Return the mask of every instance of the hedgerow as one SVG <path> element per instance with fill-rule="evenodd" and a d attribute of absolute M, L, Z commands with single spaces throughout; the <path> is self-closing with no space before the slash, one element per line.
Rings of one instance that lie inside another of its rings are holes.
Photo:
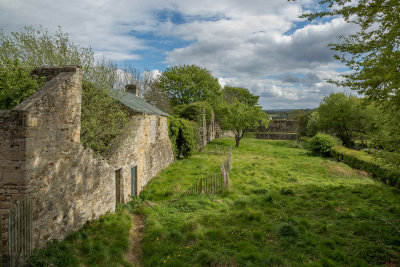
<path fill-rule="evenodd" d="M 365 152 L 349 149 L 342 146 L 333 146 L 330 152 L 331 156 L 340 161 L 342 161 L 354 168 L 363 170 L 370 174 L 377 179 L 383 182 L 395 187 L 400 188 L 400 171 L 392 166 L 387 165 L 378 159 L 365 153 Z"/>

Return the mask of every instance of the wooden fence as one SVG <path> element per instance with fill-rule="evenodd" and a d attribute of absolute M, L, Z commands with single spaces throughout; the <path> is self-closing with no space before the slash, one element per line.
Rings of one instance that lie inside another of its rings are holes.
<path fill-rule="evenodd" d="M 216 150 L 208 149 L 209 153 L 224 153 L 228 152 L 227 159 L 220 166 L 220 173 L 201 178 L 192 185 L 183 195 L 204 194 L 216 194 L 220 193 L 224 190 L 229 190 L 229 176 L 231 169 L 231 165 L 232 147 L 220 146 L 216 146 Z"/>
<path fill-rule="evenodd" d="M 8 231 L 8 259 L 4 262 L 3 266 L 21 266 L 31 256 L 33 245 L 33 239 L 32 232 L 33 228 L 32 195 L 30 194 L 25 195 L 23 199 L 17 201 L 17 203 L 9 210 Z"/>
<path fill-rule="evenodd" d="M 203 147 L 200 151 L 200 152 L 212 154 L 222 154 L 229 153 L 230 150 L 231 152 L 231 146 L 222 145 L 214 144 L 216 145 L 212 145 L 208 144 L 210 145 Z"/>

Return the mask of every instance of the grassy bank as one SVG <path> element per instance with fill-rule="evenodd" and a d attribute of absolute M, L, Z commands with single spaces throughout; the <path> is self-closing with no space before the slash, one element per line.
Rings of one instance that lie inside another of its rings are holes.
<path fill-rule="evenodd" d="M 126 209 L 118 208 L 115 214 L 107 214 L 96 220 L 88 223 L 80 230 L 70 235 L 63 241 L 53 241 L 48 244 L 46 248 L 35 252 L 28 265 L 29 266 L 121 266 L 132 266 L 124 258 L 129 245 L 129 231 L 132 221 L 131 217 Z"/>
<path fill-rule="evenodd" d="M 191 158 L 175 162 L 151 181 L 140 197 L 156 203 L 154 207 L 144 205 L 141 210 L 147 217 L 143 248 L 144 266 L 199 266 L 203 265 L 220 266 L 349 266 L 386 265 L 400 263 L 400 235 L 398 231 L 400 227 L 400 191 L 372 179 L 362 172 L 354 170 L 343 163 L 309 155 L 307 150 L 293 147 L 290 141 L 272 141 L 244 138 L 239 148 L 233 149 L 231 180 L 231 192 L 220 195 L 208 195 L 179 197 L 195 180 L 205 174 L 215 172 L 226 156 L 220 155 L 196 154 Z M 226 139 L 217 142 L 234 145 L 234 140 Z"/>

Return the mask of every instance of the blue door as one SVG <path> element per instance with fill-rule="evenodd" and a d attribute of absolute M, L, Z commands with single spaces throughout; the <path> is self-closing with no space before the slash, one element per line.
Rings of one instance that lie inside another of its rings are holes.
<path fill-rule="evenodd" d="M 136 197 L 137 195 L 137 166 L 136 166 L 132 168 L 131 169 L 131 195 Z"/>

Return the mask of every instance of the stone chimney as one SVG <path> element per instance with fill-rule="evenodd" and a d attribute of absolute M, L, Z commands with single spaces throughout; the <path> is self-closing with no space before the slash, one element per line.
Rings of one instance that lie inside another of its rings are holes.
<path fill-rule="evenodd" d="M 125 87 L 125 91 L 133 94 L 137 96 L 139 95 L 138 89 L 136 85 L 134 84 L 127 84 Z"/>

